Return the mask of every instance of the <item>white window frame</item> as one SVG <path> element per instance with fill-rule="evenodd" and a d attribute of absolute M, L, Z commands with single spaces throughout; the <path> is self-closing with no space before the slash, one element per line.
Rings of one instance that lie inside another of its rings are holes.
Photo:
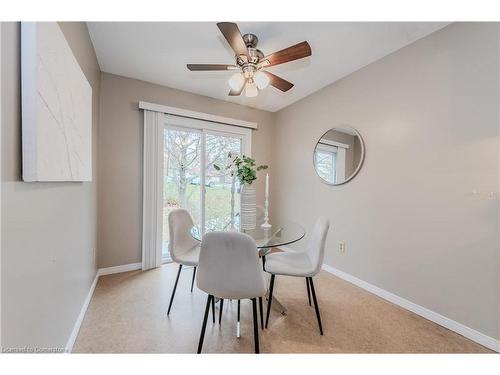
<path fill-rule="evenodd" d="M 251 144 L 252 130 L 248 128 L 225 124 L 197 119 L 189 118 L 168 114 L 164 114 L 163 121 L 166 127 L 167 126 L 188 129 L 196 129 L 206 133 L 238 137 L 242 139 L 242 153 L 248 156 L 251 156 Z"/>
<path fill-rule="evenodd" d="M 242 154 L 251 157 L 251 150 L 252 130 L 247 128 L 197 119 L 182 117 L 176 115 L 164 114 L 160 119 L 163 124 L 164 129 L 184 130 L 198 132 L 201 134 L 200 165 L 205 166 L 205 151 L 206 135 L 212 135 L 229 136 L 241 139 L 241 150 Z M 206 192 L 205 181 L 205 173 L 201 173 L 200 178 L 200 203 L 201 207 L 205 207 Z M 202 233 L 205 233 L 205 209 L 200 209 L 200 221 L 202 224 Z M 162 256 L 162 263 L 166 263 L 171 261 L 170 257 L 166 256 Z M 163 191 L 163 182 L 162 184 L 162 193 Z M 162 218 L 164 217 L 162 210 Z"/>
<path fill-rule="evenodd" d="M 317 151 L 318 150 L 331 153 L 336 153 L 339 147 L 322 143 L 318 143 L 317 147 Z"/>
<path fill-rule="evenodd" d="M 323 145 L 334 146 L 346 149 L 349 149 L 349 145 L 347 144 L 342 143 L 330 140 L 325 139 L 321 139 L 318 145 Z"/>

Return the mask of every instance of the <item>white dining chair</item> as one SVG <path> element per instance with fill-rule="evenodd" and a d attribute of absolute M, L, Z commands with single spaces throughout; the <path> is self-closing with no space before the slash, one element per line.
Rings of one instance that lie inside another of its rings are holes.
<path fill-rule="evenodd" d="M 169 233 L 169 250 L 172 260 L 179 265 L 178 271 L 168 307 L 167 315 L 169 315 L 172 305 L 181 271 L 183 266 L 193 266 L 193 274 L 191 284 L 191 292 L 192 292 L 197 269 L 200 247 L 200 242 L 194 239 L 191 234 L 191 230 L 193 226 L 193 220 L 189 212 L 184 209 L 175 209 L 169 213 L 168 217 Z M 215 316 L 213 318 L 215 321 Z"/>
<path fill-rule="evenodd" d="M 313 278 L 321 269 L 324 257 L 324 251 L 326 239 L 329 228 L 329 220 L 325 218 L 319 218 L 315 225 L 309 245 L 306 251 L 289 251 L 274 253 L 267 255 L 265 265 L 265 271 L 271 274 L 267 312 L 265 327 L 267 328 L 270 314 L 273 295 L 274 284 L 276 275 L 281 275 L 303 277 L 306 279 L 306 283 L 309 302 L 311 306 L 311 293 L 313 298 L 320 334 L 323 335 L 323 331 L 322 326 L 318 302 L 316 296 L 313 280 Z"/>
<path fill-rule="evenodd" d="M 256 219 L 258 224 L 264 221 L 265 211 L 264 207 L 257 205 L 256 208 Z M 263 314 L 263 306 L 262 297 L 260 297 L 258 301 L 259 303 L 259 309 L 260 313 L 261 325 L 262 329 L 264 329 Z M 238 304 L 237 325 L 237 337 L 240 337 L 240 300 L 238 300 Z M 224 299 L 220 299 L 219 318 L 219 324 L 221 324 L 222 315 Z M 262 260 L 264 264 L 265 261 L 265 257 L 266 256 L 262 255 Z"/>
<path fill-rule="evenodd" d="M 257 245 L 251 237 L 245 234 L 234 232 L 213 232 L 204 234 L 201 245 L 197 277 L 196 281 L 198 288 L 208 294 L 204 317 L 197 352 L 201 354 L 210 306 L 216 297 L 223 299 L 233 299 L 237 300 L 248 299 L 252 300 L 253 314 L 253 324 L 255 353 L 259 353 L 259 346 L 257 308 L 257 298 L 264 296 L 266 290 L 263 272 L 259 261 Z"/>

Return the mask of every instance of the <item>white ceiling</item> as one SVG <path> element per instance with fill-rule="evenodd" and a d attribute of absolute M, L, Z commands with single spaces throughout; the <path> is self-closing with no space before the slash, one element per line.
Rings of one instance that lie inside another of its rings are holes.
<path fill-rule="evenodd" d="M 262 90 L 256 98 L 228 97 L 229 88 L 227 81 L 232 73 L 228 71 L 214 72 L 189 72 L 186 67 L 186 63 L 211 63 L 234 64 L 234 54 L 214 23 L 172 22 L 148 23 L 126 22 L 89 22 L 88 27 L 101 69 L 106 72 L 151 82 L 186 91 L 274 112 L 281 109 L 355 71 L 447 25 L 447 23 L 415 22 L 403 22 L 399 23 L 381 22 L 376 23 L 358 22 L 347 23 L 241 22 L 239 26 L 242 33 L 255 33 L 259 39 L 258 47 L 266 55 L 307 39 L 312 49 L 312 57 L 269 68 L 270 71 L 296 84 L 290 91 L 284 93 L 272 87 Z"/>

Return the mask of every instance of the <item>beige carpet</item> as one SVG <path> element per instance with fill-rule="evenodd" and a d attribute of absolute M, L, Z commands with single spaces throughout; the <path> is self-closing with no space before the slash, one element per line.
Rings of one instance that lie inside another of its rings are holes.
<path fill-rule="evenodd" d="M 281 316 L 276 310 L 272 310 L 268 329 L 260 332 L 261 353 L 483 353 L 489 350 L 457 334 L 375 296 L 330 274 L 323 272 L 314 279 L 321 311 L 325 336 L 320 336 L 313 307 L 308 306 L 305 280 L 291 277 L 276 277 L 275 295 L 288 309 L 288 316 Z M 157 269 L 145 272 L 137 271 L 105 276 L 100 278 L 74 347 L 74 352 L 97 353 L 195 353 L 197 346 L 206 299 L 206 295 L 196 289 L 190 294 L 191 268 L 182 272 L 170 317 L 165 316 L 178 265 L 169 264 Z M 251 301 L 242 301 L 242 338 L 235 338 L 237 301 L 225 301 L 222 324 L 208 322 L 203 351 L 207 353 L 253 353 L 253 338 Z"/>

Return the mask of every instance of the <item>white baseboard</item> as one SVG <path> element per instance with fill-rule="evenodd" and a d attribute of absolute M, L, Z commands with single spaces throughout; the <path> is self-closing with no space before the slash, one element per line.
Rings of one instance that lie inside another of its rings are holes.
<path fill-rule="evenodd" d="M 131 271 L 138 270 L 142 268 L 142 264 L 143 263 L 139 262 L 138 263 L 134 263 L 117 266 L 104 268 L 100 268 L 98 271 L 98 275 L 100 276 L 119 273 Z"/>
<path fill-rule="evenodd" d="M 97 283 L 99 276 L 98 272 L 97 272 L 86 297 L 76 321 L 74 327 L 68 340 L 65 349 L 65 353 L 71 353 L 74 344 L 76 340 L 78 334 L 86 312 L 89 305 Z"/>
<path fill-rule="evenodd" d="M 457 333 L 496 352 L 500 352 L 500 341 L 493 338 L 446 317 L 387 291 L 362 280 L 356 277 L 325 264 L 324 263 L 322 269 L 338 277 L 372 293 L 390 302 L 425 318 L 448 329 Z"/>
<path fill-rule="evenodd" d="M 65 350 L 66 353 L 71 353 L 85 315 L 93 295 L 98 280 L 100 276 L 124 272 L 130 271 L 137 270 L 142 268 L 142 263 L 138 262 L 140 263 L 135 263 L 112 267 L 97 269 L 96 275 L 87 295 L 86 299 L 85 299 L 72 331 L 66 345 Z"/>

